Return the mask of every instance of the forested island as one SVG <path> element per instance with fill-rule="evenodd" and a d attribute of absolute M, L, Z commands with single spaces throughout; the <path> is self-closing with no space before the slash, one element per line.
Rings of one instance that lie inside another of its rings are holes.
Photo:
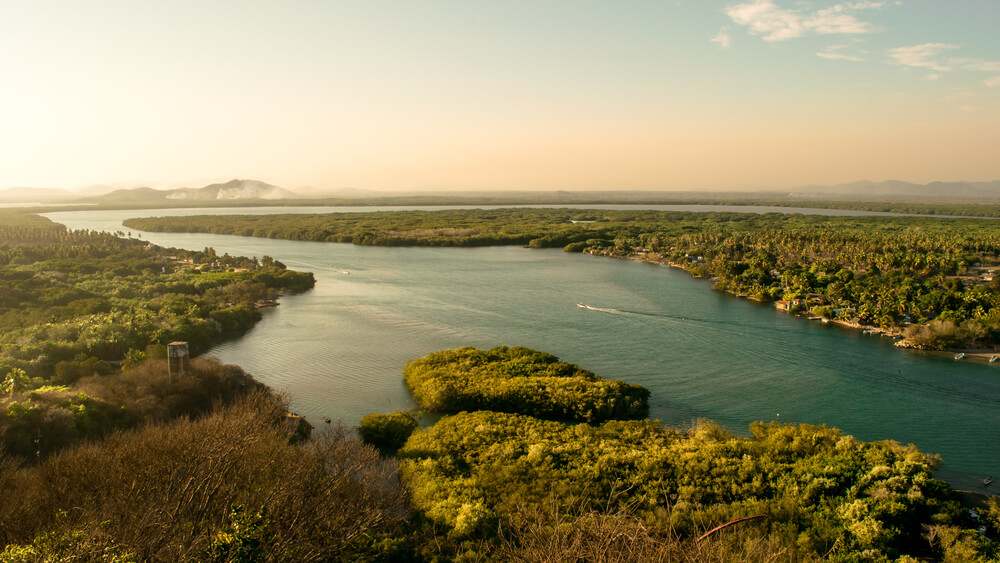
<path fill-rule="evenodd" d="M 520 245 L 643 260 L 681 267 L 696 276 L 714 279 L 717 288 L 758 301 L 775 302 L 783 308 L 862 327 L 874 327 L 906 338 L 902 344 L 925 349 L 994 348 L 1000 344 L 1000 224 L 990 220 L 907 217 L 836 217 L 789 214 L 755 214 L 512 208 L 508 209 L 415 211 L 289 215 L 166 217 L 127 220 L 127 227 L 152 231 L 195 232 L 387 246 L 462 246 Z"/>

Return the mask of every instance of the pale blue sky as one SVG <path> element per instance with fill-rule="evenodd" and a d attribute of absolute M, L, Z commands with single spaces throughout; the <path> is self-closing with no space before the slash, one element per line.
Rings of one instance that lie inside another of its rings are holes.
<path fill-rule="evenodd" d="M 169 188 L 237 177 L 261 179 L 290 188 L 448 189 L 704 189 L 774 187 L 893 178 L 914 181 L 1000 179 L 1000 33 L 1000 2 L 992 1 L 617 1 L 419 1 L 153 2 L 80 1 L 7 3 L 0 11 L 0 186 L 74 187 L 97 183 L 138 183 Z"/>

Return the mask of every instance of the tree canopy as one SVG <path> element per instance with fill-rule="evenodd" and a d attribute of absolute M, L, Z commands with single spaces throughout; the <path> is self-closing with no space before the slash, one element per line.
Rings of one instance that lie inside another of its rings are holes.
<path fill-rule="evenodd" d="M 487 350 L 465 347 L 437 352 L 407 363 L 403 371 L 403 376 L 417 403 L 424 409 L 435 412 L 456 412 L 464 410 L 490 410 L 513 413 L 524 413 L 543 418 L 592 422 L 620 418 L 635 418 L 646 416 L 648 391 L 640 386 L 604 379 L 573 364 L 561 362 L 554 355 L 525 348 L 501 346 Z"/>

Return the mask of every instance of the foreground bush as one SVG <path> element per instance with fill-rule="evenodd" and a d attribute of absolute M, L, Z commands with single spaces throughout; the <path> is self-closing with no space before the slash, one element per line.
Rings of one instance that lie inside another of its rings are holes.
<path fill-rule="evenodd" d="M 215 406 L 229 404 L 248 392 L 266 388 L 237 366 L 223 364 L 213 358 L 198 358 L 191 361 L 190 369 L 186 375 L 170 377 L 165 360 L 153 360 L 142 363 L 121 373 L 83 377 L 70 386 L 49 386 L 12 393 L 0 399 L 0 440 L 7 454 L 25 459 L 37 460 L 83 440 L 98 438 L 110 432 L 134 427 L 141 424 L 165 422 L 180 417 L 194 418 L 208 412 Z"/>
<path fill-rule="evenodd" d="M 103 442 L 80 447 L 55 455 L 32 468 L 14 469 L 9 460 L 0 462 L 0 545 L 6 546 L 0 561 L 83 560 L 182 561 L 187 560 L 314 561 L 335 559 L 344 553 L 365 553 L 377 532 L 387 529 L 406 515 L 406 498 L 395 476 L 395 466 L 340 425 L 320 434 L 304 446 L 289 445 L 290 431 L 284 423 L 286 404 L 265 392 L 254 392 L 193 422 L 185 420 L 110 436 Z"/>
<path fill-rule="evenodd" d="M 438 352 L 407 363 L 403 371 L 404 378 L 418 404 L 424 409 L 440 412 L 454 412 L 479 409 L 532 415 L 536 417 L 589 422 L 643 417 L 647 411 L 648 390 L 640 386 L 604 379 L 574 364 L 560 362 L 554 355 L 521 347 L 510 348 L 503 346 L 487 350 L 466 347 Z"/>

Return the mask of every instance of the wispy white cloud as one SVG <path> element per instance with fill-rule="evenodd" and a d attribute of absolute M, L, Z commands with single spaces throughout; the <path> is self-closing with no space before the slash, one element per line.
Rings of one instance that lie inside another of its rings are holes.
<path fill-rule="evenodd" d="M 925 76 L 925 79 L 931 81 L 935 81 L 941 78 L 942 75 L 937 73 L 932 73 L 934 74 L 929 74 Z"/>
<path fill-rule="evenodd" d="M 948 62 L 958 69 L 964 70 L 986 72 L 1000 72 L 1000 61 L 990 61 L 982 59 L 970 58 L 951 58 Z"/>
<path fill-rule="evenodd" d="M 805 31 L 802 26 L 801 18 L 793 12 L 778 7 L 770 0 L 756 0 L 752 2 L 745 2 L 741 4 L 734 4 L 726 8 L 726 13 L 736 24 L 748 27 L 750 31 L 758 35 L 763 35 L 765 41 L 779 41 L 801 36 Z"/>
<path fill-rule="evenodd" d="M 840 53 L 826 52 L 816 52 L 817 56 L 827 59 L 832 60 L 844 60 L 858 62 L 863 62 L 866 60 L 864 58 L 857 56 Z"/>
<path fill-rule="evenodd" d="M 944 56 L 949 52 L 959 48 L 959 45 L 940 43 L 926 43 L 918 45 L 907 46 L 890 49 L 887 54 L 898 65 L 909 68 L 924 68 L 932 70 L 938 73 L 956 71 L 989 72 L 1000 72 L 1000 61 L 993 61 L 976 58 Z"/>
<path fill-rule="evenodd" d="M 748 28 L 753 34 L 762 36 L 765 41 L 780 41 L 803 36 L 810 32 L 821 34 L 865 34 L 881 30 L 872 23 L 859 19 L 857 13 L 865 10 L 882 9 L 887 2 L 864 1 L 844 3 L 813 11 L 788 9 L 779 6 L 772 0 L 750 0 L 752 1 L 728 5 L 725 13 L 737 24 Z"/>
<path fill-rule="evenodd" d="M 832 60 L 844 60 L 858 62 L 864 62 L 866 59 L 859 54 L 848 54 L 841 51 L 848 47 L 845 45 L 835 45 L 827 48 L 826 50 L 815 53 L 820 57 Z"/>
<path fill-rule="evenodd" d="M 894 48 L 888 51 L 889 56 L 898 64 L 902 66 L 917 68 L 928 68 L 940 72 L 951 71 L 952 67 L 940 56 L 946 52 L 959 48 L 958 45 L 942 43 L 924 43 L 924 44 Z"/>
<path fill-rule="evenodd" d="M 862 21 L 849 12 L 859 9 L 847 4 L 841 4 L 817 11 L 813 16 L 805 20 L 805 25 L 821 34 L 860 34 L 869 33 L 875 28 L 871 23 Z"/>
<path fill-rule="evenodd" d="M 764 36 L 765 41 L 778 41 L 798 37 L 804 34 L 805 30 L 799 14 L 779 7 L 770 0 L 754 0 L 754 1 L 731 5 L 727 8 L 726 13 L 736 24 L 748 27 L 753 33 Z"/>
<path fill-rule="evenodd" d="M 720 30 L 718 34 L 710 39 L 710 41 L 719 44 L 721 48 L 726 49 L 730 47 L 731 43 L 731 37 L 728 31 L 728 26 Z"/>
<path fill-rule="evenodd" d="M 989 87 L 1000 87 L 1000 76 L 996 76 L 996 77 L 991 78 L 984 81 L 984 84 Z"/>

